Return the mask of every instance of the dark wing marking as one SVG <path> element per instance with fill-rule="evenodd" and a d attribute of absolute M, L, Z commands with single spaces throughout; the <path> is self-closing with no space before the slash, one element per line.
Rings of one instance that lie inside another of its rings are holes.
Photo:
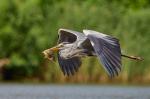
<path fill-rule="evenodd" d="M 87 37 L 82 33 L 75 31 L 67 29 L 59 29 L 58 34 L 59 36 L 58 43 L 67 42 L 72 43 L 76 41 L 77 41 L 77 39 L 83 38 L 82 39 Z"/>
<path fill-rule="evenodd" d="M 89 39 L 88 38 L 84 40 L 81 44 L 82 48 L 87 49 L 90 51 L 94 51 L 93 47 Z"/>
<path fill-rule="evenodd" d="M 103 66 L 108 73 L 110 77 L 114 77 L 115 75 L 119 75 L 118 74 L 121 70 L 121 52 L 120 47 L 119 40 L 115 38 L 108 35 L 103 34 L 95 31 L 89 30 L 84 30 L 82 31 L 86 34 L 84 35 L 87 35 L 88 39 L 90 39 L 92 45 L 96 53 L 100 60 L 103 65 Z"/>
<path fill-rule="evenodd" d="M 59 54 L 58 52 L 58 62 L 62 71 L 64 75 L 69 75 L 67 76 L 71 75 L 75 75 L 73 74 L 78 71 L 78 70 L 81 65 L 80 57 L 79 59 L 78 57 L 67 59 L 63 59 Z"/>

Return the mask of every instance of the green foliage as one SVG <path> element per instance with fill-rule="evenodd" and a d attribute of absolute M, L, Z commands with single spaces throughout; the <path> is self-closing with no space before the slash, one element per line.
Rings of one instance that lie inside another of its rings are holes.
<path fill-rule="evenodd" d="M 140 56 L 144 58 L 144 61 L 142 62 L 135 62 L 129 63 L 131 64 L 127 66 L 129 70 L 129 74 L 131 77 L 131 78 L 137 75 L 144 76 L 144 74 L 149 71 L 145 71 L 149 69 L 149 67 L 150 55 L 148 54 L 149 52 L 150 47 L 148 42 L 150 42 L 150 30 L 149 26 L 150 22 L 150 9 L 140 9 L 142 10 L 134 11 L 129 11 L 120 24 L 119 23 L 118 31 L 122 37 L 121 41 L 123 42 L 123 45 L 125 53 L 129 53 L 131 54 L 133 53 Z"/>
<path fill-rule="evenodd" d="M 52 64 L 47 64 L 43 59 L 41 52 L 45 49 L 51 47 L 56 44 L 57 40 L 57 30 L 60 28 L 66 28 L 75 30 L 80 31 L 83 29 L 91 29 L 95 30 L 112 35 L 120 39 L 121 44 L 123 53 L 137 55 L 141 56 L 146 60 L 143 62 L 132 62 L 129 60 L 123 59 L 124 69 L 122 75 L 121 74 L 122 79 L 127 72 L 127 81 L 136 77 L 150 77 L 148 72 L 150 56 L 149 53 L 150 46 L 148 42 L 150 42 L 149 35 L 150 13 L 150 4 L 149 0 L 86 0 L 30 0 L 1 0 L 0 5 L 0 58 L 6 58 L 10 59 L 10 63 L 7 70 L 16 71 L 12 73 L 15 74 L 18 70 L 23 70 L 24 76 L 28 77 L 27 75 L 42 75 L 38 78 L 44 80 L 51 81 L 63 81 L 68 79 L 58 79 L 63 76 L 57 72 L 61 72 L 59 71 L 56 65 Z M 79 79 L 84 73 L 86 80 L 100 81 L 103 78 L 102 75 L 106 75 L 102 68 L 99 68 L 99 62 L 94 59 L 89 58 L 89 59 L 84 60 L 85 62 L 79 72 L 75 78 L 79 81 L 82 81 Z M 88 65 L 84 64 L 88 62 Z M 90 66 L 93 65 L 93 67 Z"/>

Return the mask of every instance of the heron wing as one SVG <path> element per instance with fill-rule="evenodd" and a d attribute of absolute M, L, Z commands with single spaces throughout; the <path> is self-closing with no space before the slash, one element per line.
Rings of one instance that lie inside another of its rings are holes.
<path fill-rule="evenodd" d="M 71 75 L 75 75 L 73 74 L 78 71 L 79 67 L 81 66 L 81 62 L 80 58 L 76 57 L 68 59 L 65 59 L 61 57 L 59 53 L 58 54 L 58 62 L 61 69 L 64 75 L 69 75 L 67 76 Z"/>
<path fill-rule="evenodd" d="M 108 73 L 110 77 L 114 77 L 115 75 L 119 75 L 118 74 L 121 70 L 121 52 L 120 47 L 119 40 L 115 38 L 105 34 L 90 30 L 83 30 L 83 31 L 87 37 L 89 40 L 90 38 L 90 41 L 94 49 L 96 54 L 99 58 L 104 68 Z"/>
<path fill-rule="evenodd" d="M 82 33 L 75 31 L 67 29 L 59 29 L 58 34 L 59 36 L 58 43 L 67 42 L 72 43 L 80 39 L 83 39 L 81 40 L 86 39 L 86 36 Z"/>

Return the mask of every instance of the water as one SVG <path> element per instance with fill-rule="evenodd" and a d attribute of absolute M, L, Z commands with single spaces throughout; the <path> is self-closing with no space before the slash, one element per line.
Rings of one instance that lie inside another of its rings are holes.
<path fill-rule="evenodd" d="M 1 84 L 0 87 L 0 99 L 150 99 L 150 87 L 134 87 L 128 86 L 130 87 L 112 86 L 101 86 L 83 85 L 29 85 L 5 84 Z"/>

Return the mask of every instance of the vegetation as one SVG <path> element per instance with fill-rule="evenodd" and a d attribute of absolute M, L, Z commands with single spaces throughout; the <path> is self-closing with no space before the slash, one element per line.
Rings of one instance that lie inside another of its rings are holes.
<path fill-rule="evenodd" d="M 10 60 L 10 63 L 2 68 L 1 76 L 1 80 L 21 80 L 25 81 L 48 82 L 77 82 L 84 83 L 88 82 L 97 83 L 116 82 L 127 83 L 150 83 L 150 72 L 149 74 L 150 66 L 149 67 L 150 56 L 149 52 L 150 46 L 149 44 L 150 40 L 150 27 L 149 29 L 150 21 L 150 0 L 85 0 L 22 0 L 1 0 L 0 3 L 0 59 L 6 58 Z M 132 61 L 123 58 L 123 69 L 120 75 L 113 80 L 109 79 L 109 78 L 104 70 L 100 65 L 96 58 L 89 58 L 83 59 L 83 64 L 78 72 L 75 76 L 71 77 L 65 77 L 60 70 L 57 63 L 51 63 L 48 61 L 43 59 L 41 52 L 45 49 L 51 47 L 56 44 L 57 40 L 57 30 L 60 28 L 66 28 L 75 30 L 80 31 L 83 29 L 91 29 L 105 33 L 117 37 L 120 41 L 123 53 L 131 55 L 137 55 L 143 57 L 144 61 L 140 62 Z"/>

